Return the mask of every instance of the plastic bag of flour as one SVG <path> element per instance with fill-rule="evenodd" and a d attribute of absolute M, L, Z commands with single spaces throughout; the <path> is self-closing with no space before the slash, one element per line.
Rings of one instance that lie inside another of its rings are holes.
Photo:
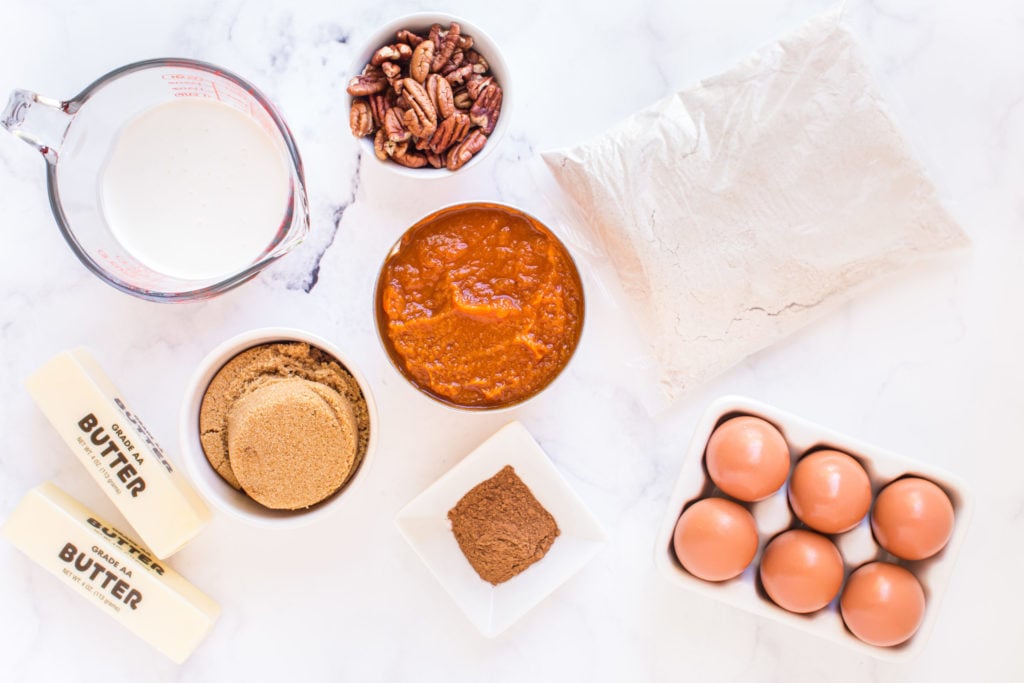
<path fill-rule="evenodd" d="M 671 398 L 742 361 L 747 356 L 779 340 L 845 301 L 859 287 L 925 255 L 967 245 L 967 237 L 939 202 L 936 190 L 915 158 L 874 86 L 852 35 L 840 23 L 836 12 L 809 21 L 789 36 L 762 49 L 728 71 L 653 104 L 592 141 L 575 148 L 545 153 L 543 157 L 562 189 L 572 197 L 583 225 L 608 256 L 657 363 L 662 387 Z"/>

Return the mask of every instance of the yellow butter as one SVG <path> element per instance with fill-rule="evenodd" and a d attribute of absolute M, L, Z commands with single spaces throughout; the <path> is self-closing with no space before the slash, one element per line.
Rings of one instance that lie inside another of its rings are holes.
<path fill-rule="evenodd" d="M 89 511 L 86 507 L 51 483 L 43 483 L 26 495 L 0 529 L 0 533 L 30 558 L 101 610 L 112 617 L 176 662 L 181 663 L 191 654 L 211 629 L 221 611 L 218 605 L 163 562 L 152 557 L 147 550 Z"/>
<path fill-rule="evenodd" d="M 158 558 L 166 558 L 178 550 L 196 535 L 210 520 L 210 510 L 184 475 L 168 461 L 163 451 L 136 415 L 129 410 L 116 388 L 90 354 L 82 348 L 60 353 L 27 379 L 26 386 L 44 414 L 102 489 L 112 500 L 142 540 Z"/>

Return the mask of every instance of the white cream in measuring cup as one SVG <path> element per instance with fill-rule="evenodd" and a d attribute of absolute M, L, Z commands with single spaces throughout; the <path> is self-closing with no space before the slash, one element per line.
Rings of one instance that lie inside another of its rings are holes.
<path fill-rule="evenodd" d="M 232 273 L 257 260 L 279 230 L 289 202 L 289 171 L 273 139 L 250 117 L 217 100 L 179 99 L 150 108 L 126 123 L 118 135 L 100 177 L 101 205 L 112 233 L 130 254 L 157 272 L 183 278 L 199 279 Z"/>
<path fill-rule="evenodd" d="M 15 91 L 0 116 L 0 125 L 37 149 L 46 160 L 47 184 L 53 214 L 67 243 L 88 269 L 118 290 L 152 301 L 175 302 L 207 299 L 242 283 L 295 247 L 309 231 L 309 217 L 302 163 L 289 129 L 272 104 L 251 84 L 217 66 L 186 59 L 158 59 L 127 65 L 104 75 L 70 100 L 59 100 L 23 90 Z"/>

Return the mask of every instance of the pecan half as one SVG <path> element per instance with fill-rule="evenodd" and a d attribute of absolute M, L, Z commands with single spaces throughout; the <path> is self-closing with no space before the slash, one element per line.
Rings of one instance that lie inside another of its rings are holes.
<path fill-rule="evenodd" d="M 445 76 L 449 83 L 453 85 L 460 85 L 464 83 L 466 78 L 473 73 L 473 65 L 469 64 L 465 64 L 452 71 Z"/>
<path fill-rule="evenodd" d="M 387 88 L 388 82 L 383 72 L 378 67 L 368 66 L 363 73 L 352 78 L 348 84 L 347 91 L 351 96 L 366 96 L 382 92 Z"/>
<path fill-rule="evenodd" d="M 454 105 L 457 109 L 464 110 L 470 110 L 473 104 L 473 100 L 465 88 L 461 88 L 455 91 L 454 90 L 453 101 Z"/>
<path fill-rule="evenodd" d="M 444 165 L 444 160 L 441 155 L 428 150 L 425 154 L 428 162 L 431 167 L 436 168 L 442 168 Z"/>
<path fill-rule="evenodd" d="M 396 158 L 405 154 L 409 146 L 409 141 L 397 142 L 389 140 L 385 140 L 383 144 L 386 154 L 391 158 Z"/>
<path fill-rule="evenodd" d="M 393 142 L 403 142 L 410 140 L 410 133 L 403 123 L 403 112 L 397 108 L 392 108 L 388 110 L 383 127 L 389 140 Z"/>
<path fill-rule="evenodd" d="M 377 50 L 371 58 L 370 64 L 374 66 L 380 66 L 387 61 L 397 61 L 401 59 L 408 59 L 412 53 L 412 49 L 407 43 L 395 43 L 397 44 L 383 46 Z"/>
<path fill-rule="evenodd" d="M 364 137 L 371 134 L 374 128 L 372 112 L 369 104 L 364 99 L 357 99 L 352 102 L 350 113 L 350 126 L 352 134 L 357 137 Z"/>
<path fill-rule="evenodd" d="M 465 61 L 468 63 L 473 65 L 473 72 L 477 74 L 484 74 L 490 70 L 489 64 L 483 56 L 474 50 L 469 50 L 466 54 Z"/>
<path fill-rule="evenodd" d="M 442 34 L 442 29 L 440 23 L 435 23 L 431 25 L 427 39 L 433 42 L 435 46 L 439 46 L 441 42 Z"/>
<path fill-rule="evenodd" d="M 457 49 L 449 60 L 439 71 L 440 74 L 445 76 L 454 71 L 462 65 L 466 56 L 463 51 Z"/>
<path fill-rule="evenodd" d="M 405 111 L 403 120 L 408 129 L 419 139 L 428 138 L 436 129 L 436 121 L 432 121 L 422 115 L 415 106 Z"/>
<path fill-rule="evenodd" d="M 484 134 L 490 135 L 496 125 L 500 112 L 503 96 L 501 88 L 496 83 L 489 83 L 479 94 L 470 112 L 470 119 L 472 123 L 480 127 Z"/>
<path fill-rule="evenodd" d="M 473 47 L 474 41 L 472 37 L 467 35 L 461 35 L 458 41 L 457 47 L 462 50 L 468 50 Z"/>
<path fill-rule="evenodd" d="M 400 155 L 396 154 L 391 158 L 396 162 L 403 166 L 411 168 L 420 168 L 428 165 L 428 157 L 422 152 L 406 150 Z"/>
<path fill-rule="evenodd" d="M 410 108 L 404 113 L 404 121 L 406 126 L 413 135 L 419 138 L 429 138 L 437 128 L 437 111 L 423 85 L 410 78 L 402 80 L 403 86 L 403 95 L 409 100 Z"/>
<path fill-rule="evenodd" d="M 378 127 L 383 125 L 387 112 L 392 105 L 388 94 L 377 93 L 369 96 L 369 105 L 373 118 L 374 125 Z"/>
<path fill-rule="evenodd" d="M 455 110 L 452 88 L 446 79 L 437 74 L 432 74 L 427 78 L 426 89 L 428 94 L 438 113 L 440 119 L 448 118 Z"/>
<path fill-rule="evenodd" d="M 385 144 L 387 140 L 385 132 L 383 128 L 380 128 L 377 132 L 374 138 L 374 148 L 375 156 L 380 160 L 385 162 L 388 158 L 388 154 L 385 148 Z"/>
<path fill-rule="evenodd" d="M 437 47 L 435 55 L 431 65 L 431 71 L 435 72 L 440 71 L 443 66 L 449 61 L 457 45 L 461 32 L 461 26 L 456 22 L 452 22 L 447 32 L 439 44 L 435 43 Z"/>
<path fill-rule="evenodd" d="M 402 42 L 414 47 L 418 46 L 424 39 L 420 36 L 412 32 L 405 29 L 397 31 L 396 37 L 399 42 Z"/>
<path fill-rule="evenodd" d="M 393 88 L 396 87 L 396 81 L 402 77 L 402 70 L 400 66 L 393 62 L 385 62 L 380 66 L 389 83 Z"/>
<path fill-rule="evenodd" d="M 425 152 L 429 150 L 430 142 L 434 135 L 428 138 L 413 138 L 414 143 L 413 145 L 415 149 L 421 151 Z"/>
<path fill-rule="evenodd" d="M 446 160 L 446 167 L 451 171 L 455 171 L 459 169 L 464 165 L 477 153 L 483 148 L 487 141 L 487 137 L 479 130 L 473 130 L 461 143 L 449 149 L 445 156 Z"/>
<path fill-rule="evenodd" d="M 433 42 L 429 40 L 425 40 L 418 45 L 413 53 L 409 69 L 410 77 L 422 84 L 430 72 L 430 67 L 434 56 L 435 46 Z"/>
<path fill-rule="evenodd" d="M 437 129 L 430 139 L 428 148 L 435 153 L 440 154 L 454 144 L 461 142 L 469 132 L 471 124 L 470 118 L 461 111 L 450 116 L 440 123 Z"/>
<path fill-rule="evenodd" d="M 470 97 L 475 101 L 479 96 L 481 91 L 493 82 L 493 78 L 489 76 L 482 76 L 475 73 L 466 78 L 466 89 Z"/>

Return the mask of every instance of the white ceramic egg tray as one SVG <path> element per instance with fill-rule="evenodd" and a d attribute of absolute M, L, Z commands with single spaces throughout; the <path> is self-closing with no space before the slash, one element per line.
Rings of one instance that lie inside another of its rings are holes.
<path fill-rule="evenodd" d="M 876 448 L 755 400 L 728 395 L 713 402 L 697 423 L 679 479 L 672 495 L 656 542 L 655 561 L 661 572 L 673 582 L 698 593 L 885 660 L 908 660 L 921 651 L 937 618 L 942 597 L 965 534 L 973 508 L 973 498 L 961 479 L 937 468 Z M 906 475 L 916 475 L 936 483 L 948 494 L 955 512 L 954 530 L 946 547 L 932 558 L 913 562 L 899 560 L 876 544 L 870 528 L 870 513 L 851 531 L 832 536 L 844 559 L 844 582 L 857 567 L 875 560 L 884 560 L 909 568 L 921 582 L 926 596 L 926 609 L 920 628 L 909 640 L 899 646 L 884 648 L 862 642 L 846 629 L 838 609 L 839 595 L 823 609 L 811 614 L 793 614 L 774 604 L 759 585 L 758 570 L 765 545 L 783 530 L 801 527 L 787 502 L 788 483 L 768 499 L 754 503 L 738 502 L 750 510 L 756 520 L 759 536 L 758 551 L 753 561 L 739 577 L 721 583 L 706 582 L 688 573 L 677 560 L 672 547 L 673 529 L 684 507 L 691 501 L 712 495 L 729 498 L 712 483 L 704 464 L 705 445 L 715 428 L 725 420 L 741 415 L 755 415 L 777 426 L 790 446 L 791 469 L 806 451 L 827 447 L 850 454 L 863 465 L 871 480 L 873 497 L 889 482 Z"/>

